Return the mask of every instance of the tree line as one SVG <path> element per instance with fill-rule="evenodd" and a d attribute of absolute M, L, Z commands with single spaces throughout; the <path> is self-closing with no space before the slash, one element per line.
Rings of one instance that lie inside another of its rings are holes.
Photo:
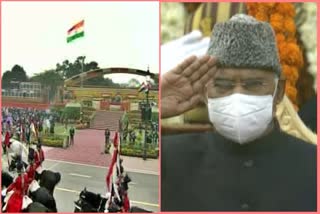
<path fill-rule="evenodd" d="M 63 86 L 64 80 L 79 74 L 83 71 L 84 72 L 91 70 L 99 69 L 100 68 L 97 62 L 93 61 L 89 62 L 84 62 L 84 65 L 82 69 L 82 60 L 84 60 L 84 56 L 78 56 L 74 62 L 70 62 L 69 60 L 65 60 L 61 63 L 57 63 L 55 69 L 50 69 L 40 73 L 37 73 L 30 77 L 28 77 L 27 73 L 22 66 L 18 65 L 14 65 L 12 69 L 4 72 L 2 78 L 2 89 L 11 89 L 13 81 L 20 82 L 39 82 L 44 88 L 48 89 L 50 99 L 54 98 L 56 91 L 58 86 Z M 94 78 L 86 80 L 82 83 L 85 85 L 108 86 L 117 88 L 124 87 L 126 85 L 115 83 L 109 78 L 104 78 L 103 76 L 99 76 Z M 139 81 L 135 79 L 131 79 L 128 83 L 130 85 L 135 84 L 139 84 Z"/>

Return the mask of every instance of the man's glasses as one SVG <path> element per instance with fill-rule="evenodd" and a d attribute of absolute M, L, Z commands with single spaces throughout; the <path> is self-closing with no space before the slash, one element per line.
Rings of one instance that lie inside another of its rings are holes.
<path fill-rule="evenodd" d="M 231 80 L 224 80 L 218 79 L 213 81 L 213 89 L 219 94 L 225 94 L 232 93 L 234 89 L 237 85 L 240 85 L 244 91 L 250 93 L 250 94 L 263 93 L 269 90 L 271 85 L 275 83 L 272 83 L 261 80 L 245 80 L 241 82 L 235 82 Z"/>

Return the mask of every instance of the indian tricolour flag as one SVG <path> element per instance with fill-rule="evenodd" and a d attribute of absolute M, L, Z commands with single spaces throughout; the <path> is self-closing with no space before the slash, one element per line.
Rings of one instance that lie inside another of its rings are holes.
<path fill-rule="evenodd" d="M 84 20 L 83 20 L 79 22 L 73 26 L 68 30 L 67 43 L 71 42 L 78 38 L 84 37 Z"/>

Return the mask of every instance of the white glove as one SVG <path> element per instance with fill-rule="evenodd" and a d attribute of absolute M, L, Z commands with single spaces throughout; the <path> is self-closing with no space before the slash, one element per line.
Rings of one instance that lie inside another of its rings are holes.
<path fill-rule="evenodd" d="M 202 37 L 202 33 L 199 31 L 192 31 L 192 32 L 180 38 L 167 43 L 161 46 L 161 73 L 163 74 L 171 70 L 185 59 L 193 55 L 200 56 L 205 55 L 209 46 L 210 38 L 208 37 Z"/>
<path fill-rule="evenodd" d="M 109 199 L 111 197 L 111 193 L 109 192 L 108 191 L 105 195 L 101 195 L 102 198 Z"/>
<path fill-rule="evenodd" d="M 6 196 L 7 190 L 6 188 L 2 190 L 2 193 L 1 191 L 2 196 Z"/>

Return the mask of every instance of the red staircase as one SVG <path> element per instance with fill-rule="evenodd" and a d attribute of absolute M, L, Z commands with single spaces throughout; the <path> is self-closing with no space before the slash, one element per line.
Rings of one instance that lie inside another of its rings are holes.
<path fill-rule="evenodd" d="M 96 111 L 96 112 L 93 118 L 90 123 L 90 128 L 93 129 L 104 130 L 108 128 L 110 131 L 114 131 L 118 130 L 119 125 L 119 121 L 122 116 L 125 113 L 122 111 Z"/>

